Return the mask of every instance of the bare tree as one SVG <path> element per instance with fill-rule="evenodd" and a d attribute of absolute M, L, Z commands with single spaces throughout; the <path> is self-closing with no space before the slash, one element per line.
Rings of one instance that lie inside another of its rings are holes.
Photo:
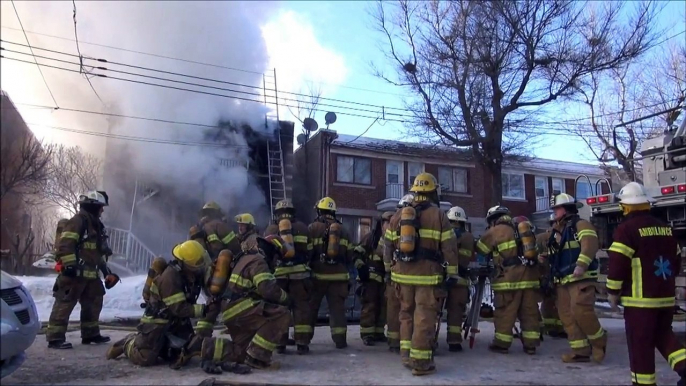
<path fill-rule="evenodd" d="M 34 193 L 43 188 L 51 173 L 50 161 L 54 146 L 44 145 L 32 135 L 23 135 L 17 138 L 9 138 L 3 135 L 0 154 L 0 200 L 13 193 L 24 195 Z M 17 141 L 21 141 L 18 145 Z"/>
<path fill-rule="evenodd" d="M 586 76 L 620 67 L 644 54 L 657 37 L 653 24 L 657 9 L 654 3 L 635 3 L 635 14 L 627 20 L 623 14 L 626 2 L 580 2 L 568 0 L 474 1 L 467 0 L 414 2 L 403 0 L 396 3 L 379 2 L 374 12 L 375 26 L 384 37 L 385 52 L 397 70 L 393 78 L 378 70 L 376 74 L 391 83 L 411 89 L 415 98 L 408 104 L 415 116 L 413 124 L 417 133 L 451 146 L 471 148 L 476 160 L 485 166 L 492 186 L 491 202 L 500 202 L 502 198 L 501 173 L 505 150 L 515 152 L 525 143 L 523 136 L 543 133 L 527 123 L 536 110 L 552 102 L 579 94 L 579 83 Z"/>
<path fill-rule="evenodd" d="M 83 151 L 78 147 L 66 147 L 63 145 L 55 149 L 52 154 L 51 161 L 53 172 L 42 193 L 45 200 L 74 215 L 78 212 L 78 204 L 79 196 L 85 192 L 96 188 L 99 173 L 102 166 L 102 161 L 98 158 L 90 154 Z"/>
<path fill-rule="evenodd" d="M 305 97 L 298 97 L 294 107 L 287 106 L 292 115 L 303 125 L 306 118 L 313 118 L 321 99 L 322 93 L 322 89 L 320 85 L 316 85 L 312 82 L 307 82 L 307 90 L 300 90 L 299 94 L 308 95 Z"/>

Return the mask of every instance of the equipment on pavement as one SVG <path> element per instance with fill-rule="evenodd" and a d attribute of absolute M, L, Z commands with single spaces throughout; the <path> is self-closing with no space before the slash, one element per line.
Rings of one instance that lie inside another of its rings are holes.
<path fill-rule="evenodd" d="M 474 347 L 476 334 L 480 332 L 478 326 L 483 307 L 482 303 L 486 292 L 486 284 L 493 272 L 494 268 L 492 260 L 483 261 L 469 264 L 474 268 L 470 269 L 472 282 L 476 282 L 468 313 L 463 325 L 463 332 L 465 341 L 469 335 L 469 346 L 471 350 Z"/>

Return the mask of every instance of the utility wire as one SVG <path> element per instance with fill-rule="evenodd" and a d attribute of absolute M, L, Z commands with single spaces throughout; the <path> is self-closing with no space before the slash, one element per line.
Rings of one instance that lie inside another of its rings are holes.
<path fill-rule="evenodd" d="M 95 89 L 89 77 L 88 76 L 89 72 L 84 69 L 83 62 L 83 57 L 80 50 L 78 37 L 77 30 L 77 24 L 76 17 L 77 11 L 76 7 L 75 0 L 72 0 L 73 4 L 73 13 L 74 33 L 76 45 L 77 50 L 80 63 L 80 71 L 83 73 L 91 88 L 100 102 L 104 105 L 103 101 Z"/>
<path fill-rule="evenodd" d="M 33 55 L 33 50 L 31 47 L 26 31 L 25 31 L 14 2 L 14 0 L 11 0 L 12 5 L 16 16 L 20 25 L 22 31 L 27 42 L 29 48 Z M 44 82 L 55 105 L 55 109 L 60 109 L 53 94 L 49 86 L 48 85 L 43 73 L 35 58 L 34 59 L 37 66 L 41 76 Z"/>

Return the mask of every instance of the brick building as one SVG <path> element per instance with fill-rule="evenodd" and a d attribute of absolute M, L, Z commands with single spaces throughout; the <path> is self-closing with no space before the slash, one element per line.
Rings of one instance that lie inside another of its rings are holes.
<path fill-rule="evenodd" d="M 293 190 L 294 204 L 301 210 L 300 217 L 305 221 L 310 220 L 314 214 L 312 209 L 318 198 L 329 195 L 336 201 L 341 219 L 356 241 L 368 231 L 373 217 L 386 210 L 394 210 L 398 201 L 408 190 L 416 175 L 422 172 L 429 172 L 436 176 L 442 187 L 442 198 L 441 207 L 446 210 L 455 204 L 463 207 L 467 213 L 473 231 L 478 237 L 485 228 L 485 216 L 487 209 L 496 204 L 490 202 L 490 181 L 482 177 L 485 171 L 476 163 L 469 152 L 450 148 L 338 134 L 331 130 L 320 130 L 294 152 L 295 165 Z M 503 165 L 503 203 L 517 215 L 527 215 L 543 226 L 549 214 L 550 196 L 562 192 L 573 194 L 582 200 L 590 195 L 598 180 L 604 178 L 604 171 L 599 167 L 585 164 L 539 159 L 533 159 L 523 163 L 514 163 Z M 578 175 L 588 175 L 591 185 L 585 178 L 575 185 L 575 181 Z"/>

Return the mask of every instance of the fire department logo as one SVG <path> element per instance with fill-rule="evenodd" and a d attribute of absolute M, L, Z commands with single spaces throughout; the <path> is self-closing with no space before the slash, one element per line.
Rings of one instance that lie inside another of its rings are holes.
<path fill-rule="evenodd" d="M 665 280 L 672 275 L 672 271 L 670 265 L 670 261 L 665 259 L 660 255 L 659 258 L 655 260 L 654 265 L 656 268 L 655 273 L 654 271 L 655 276 L 661 276 Z"/>

